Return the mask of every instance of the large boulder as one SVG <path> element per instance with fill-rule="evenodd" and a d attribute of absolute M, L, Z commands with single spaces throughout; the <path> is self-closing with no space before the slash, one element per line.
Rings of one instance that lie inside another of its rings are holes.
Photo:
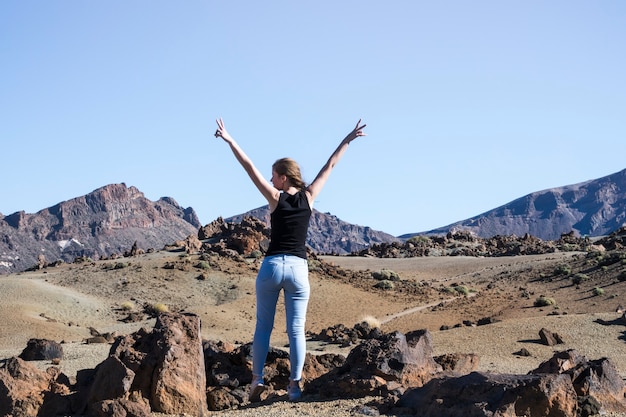
<path fill-rule="evenodd" d="M 555 353 L 553 357 L 526 375 L 517 375 L 473 372 L 465 376 L 439 375 L 423 386 L 409 390 L 393 405 L 394 413 L 444 417 L 514 417 L 519 415 L 564 417 L 577 415 L 583 417 L 614 412 L 626 412 L 626 386 L 612 363 L 606 358 L 590 361 L 574 350 Z"/>
<path fill-rule="evenodd" d="M 441 367 L 433 360 L 432 336 L 428 330 L 419 330 L 404 334 L 397 332 L 382 335 L 378 338 L 366 340 L 351 351 L 346 360 L 346 365 L 353 373 L 363 376 L 377 376 L 382 378 L 386 381 L 395 381 L 406 386 L 420 386 L 432 378 L 436 373 L 441 371 Z"/>
<path fill-rule="evenodd" d="M 19 358 L 14 357 L 7 360 L 0 369 L 0 416 L 36 417 L 44 415 L 71 414 L 67 377 L 56 367 L 51 367 L 46 371 L 39 370 L 33 365 Z"/>
<path fill-rule="evenodd" d="M 572 384 L 581 401 L 591 401 L 600 405 L 600 411 L 604 413 L 609 412 L 626 412 L 626 385 L 612 362 L 605 358 L 594 360 L 589 360 L 575 350 L 572 349 L 555 353 L 552 358 L 544 362 L 536 369 L 530 372 L 534 374 L 555 373 L 569 376 Z"/>
<path fill-rule="evenodd" d="M 455 378 L 434 378 L 422 387 L 408 390 L 396 404 L 404 413 L 428 417 L 499 417 L 536 416 L 568 417 L 575 416 L 577 408 L 577 396 L 569 378 L 565 375 L 552 374 L 532 375 L 516 375 L 473 372 L 467 375 Z"/>
<path fill-rule="evenodd" d="M 61 344 L 55 341 L 44 339 L 33 338 L 29 340 L 26 347 L 18 357 L 22 359 L 28 361 L 44 360 L 63 359 L 63 349 Z"/>
<path fill-rule="evenodd" d="M 410 387 L 421 387 L 443 369 L 433 358 L 432 337 L 426 329 L 405 334 L 398 332 L 380 335 L 379 337 L 366 340 L 351 350 L 344 365 L 318 379 L 310 384 L 310 389 L 317 391 L 321 397 L 362 397 L 370 395 L 387 395 L 393 392 L 401 392 Z"/>
<path fill-rule="evenodd" d="M 96 368 L 87 403 L 92 414 L 127 412 L 142 413 L 152 411 L 170 414 L 179 414 L 186 413 L 201 417 L 207 414 L 205 365 L 200 334 L 200 321 L 197 315 L 189 314 L 162 313 L 158 317 L 152 333 L 142 329 L 133 334 L 118 338 L 111 348 L 110 356 Z"/>

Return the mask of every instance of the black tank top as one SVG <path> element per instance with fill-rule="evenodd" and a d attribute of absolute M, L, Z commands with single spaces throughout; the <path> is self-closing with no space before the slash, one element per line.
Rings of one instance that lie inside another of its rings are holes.
<path fill-rule="evenodd" d="M 306 248 L 305 244 L 311 211 L 305 191 L 299 191 L 293 195 L 283 192 L 280 195 L 277 207 L 271 214 L 271 238 L 269 247 L 266 256 L 283 254 L 294 255 L 306 259 Z"/>

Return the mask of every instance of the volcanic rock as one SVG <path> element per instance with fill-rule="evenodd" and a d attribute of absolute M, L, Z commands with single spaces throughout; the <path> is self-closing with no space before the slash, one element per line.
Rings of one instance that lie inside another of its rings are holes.
<path fill-rule="evenodd" d="M 547 374 L 535 375 L 514 375 L 473 372 L 467 375 L 455 378 L 448 377 L 432 379 L 422 387 L 409 390 L 402 397 L 396 405 L 407 413 L 424 417 L 490 417 L 541 416 L 570 417 L 576 415 L 577 405 L 577 395 L 568 377 L 564 375 Z"/>
<path fill-rule="evenodd" d="M 553 346 L 559 344 L 563 344 L 564 342 L 563 338 L 558 334 L 550 331 L 544 328 L 542 328 L 539 332 L 539 336 L 543 344 L 547 345 L 548 346 Z"/>
<path fill-rule="evenodd" d="M 46 360 L 59 359 L 63 359 L 63 349 L 60 343 L 50 340 L 33 338 L 28 341 L 27 346 L 18 357 L 27 361 Z"/>

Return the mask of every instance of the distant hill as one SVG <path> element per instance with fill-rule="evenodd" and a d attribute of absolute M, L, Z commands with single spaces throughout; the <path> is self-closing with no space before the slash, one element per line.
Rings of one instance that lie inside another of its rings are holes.
<path fill-rule="evenodd" d="M 573 231 L 581 236 L 597 237 L 607 235 L 623 226 L 626 222 L 626 169 L 622 171 L 597 179 L 571 185 L 549 189 L 532 193 L 477 216 L 426 232 L 407 234 L 400 237 L 405 239 L 418 234 L 445 234 L 456 231 L 469 231 L 480 237 L 485 238 L 501 235 L 513 235 L 522 236 L 527 233 L 544 240 L 556 240 L 564 233 Z"/>
<path fill-rule="evenodd" d="M 384 243 L 388 243 L 401 240 L 391 235 L 380 231 L 375 231 L 369 227 L 351 224 L 341 220 L 335 216 L 328 213 L 322 213 L 313 209 L 307 236 L 307 245 L 314 251 L 318 253 L 329 254 L 337 254 L 341 255 L 359 251 L 366 248 L 372 244 Z M 266 205 L 252 210 L 245 213 L 227 218 L 225 221 L 233 223 L 239 223 L 246 216 L 253 216 L 266 223 L 269 228 L 270 220 L 269 207 Z"/>
<path fill-rule="evenodd" d="M 171 198 L 164 197 L 155 202 L 148 200 L 136 187 L 126 187 L 124 183 L 108 185 L 83 196 L 72 199 L 32 214 L 20 211 L 7 216 L 0 215 L 0 274 L 25 270 L 38 264 L 39 255 L 43 255 L 47 262 L 63 261 L 70 262 L 81 256 L 94 258 L 107 257 L 129 251 L 135 242 L 142 250 L 160 249 L 176 240 L 197 234 L 200 224 L 195 211 L 191 208 L 184 209 Z"/>

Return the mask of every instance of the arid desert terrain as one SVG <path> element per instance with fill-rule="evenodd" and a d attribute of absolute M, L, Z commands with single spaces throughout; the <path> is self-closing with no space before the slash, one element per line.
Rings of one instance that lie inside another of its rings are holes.
<path fill-rule="evenodd" d="M 626 326 L 617 310 L 626 296 L 626 281 L 572 283 L 571 279 L 553 274 L 560 265 L 582 262 L 586 254 L 578 252 L 559 252 L 549 254 L 506 257 L 425 257 L 390 259 L 349 256 L 322 256 L 310 262 L 326 268 L 311 268 L 310 279 L 312 291 L 306 329 L 312 336 L 337 323 L 352 326 L 367 318 L 377 320 L 384 332 L 428 329 L 432 334 L 435 353 L 474 353 L 480 356 L 479 370 L 503 373 L 526 373 L 558 351 L 574 348 L 590 359 L 607 357 L 613 361 L 622 376 L 626 378 Z M 93 368 L 107 357 L 109 345 L 105 343 L 85 343 L 94 332 L 128 334 L 142 327 L 151 328 L 155 321 L 147 312 L 157 309 L 191 312 L 201 316 L 203 338 L 240 343 L 251 342 L 254 326 L 254 282 L 260 259 L 231 258 L 215 256 L 204 260 L 197 254 L 162 250 L 133 257 L 68 264 L 0 277 L 0 360 L 19 354 L 31 338 L 43 338 L 63 342 L 65 357 L 58 366 L 68 375 L 74 375 L 78 369 Z M 229 415 L 320 415 L 349 415 L 355 401 L 339 401 L 307 408 L 306 403 L 276 403 L 249 410 L 234 410 L 214 413 Z M 393 270 L 399 278 L 391 289 L 376 288 L 371 272 Z M 287 343 L 284 327 L 284 312 L 280 304 L 271 344 L 280 348 Z M 566 343 L 551 347 L 541 343 L 538 334 L 542 328 L 558 333 Z M 348 348 L 310 340 L 310 352 L 348 352 Z M 553 299 L 554 305 L 534 306 L 541 295 Z M 522 348 L 528 349 L 530 356 L 516 355 Z M 476 325 L 482 319 L 489 319 L 490 324 Z M 592 290 L 600 286 L 604 289 L 600 295 Z M 136 321 L 127 321 L 132 312 Z"/>

